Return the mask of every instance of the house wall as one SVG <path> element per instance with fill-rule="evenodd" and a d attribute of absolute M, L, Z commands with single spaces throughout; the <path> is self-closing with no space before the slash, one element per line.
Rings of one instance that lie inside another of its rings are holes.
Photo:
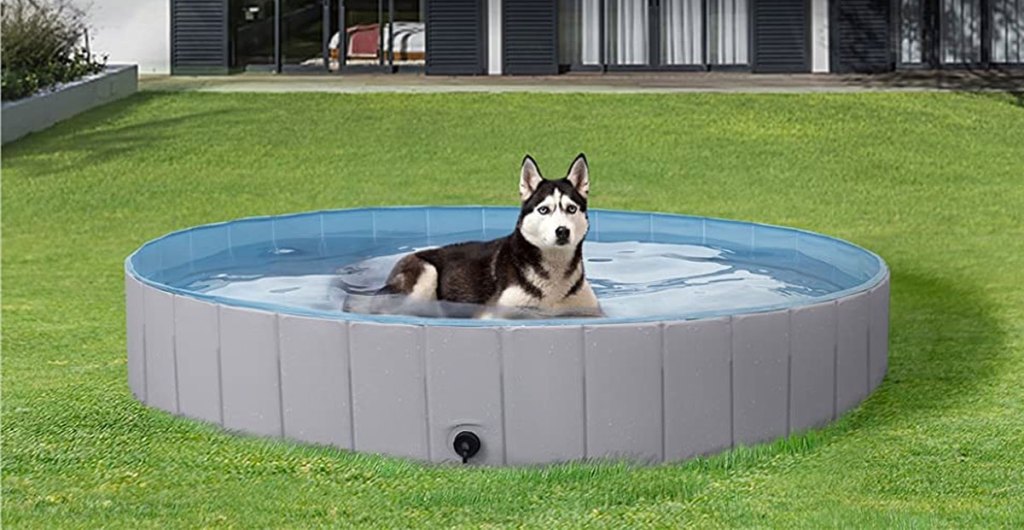
<path fill-rule="evenodd" d="M 811 28 L 812 50 L 812 72 L 817 73 L 826 73 L 830 71 L 829 56 L 830 56 L 829 13 L 829 0 L 811 0 Z"/>
<path fill-rule="evenodd" d="M 503 71 L 502 57 L 503 53 L 502 44 L 502 0 L 487 0 L 487 25 L 488 45 L 487 49 L 488 67 L 488 75 L 501 75 Z"/>
<path fill-rule="evenodd" d="M 107 55 L 109 64 L 138 64 L 138 73 L 143 74 L 166 74 L 170 72 L 170 7 L 169 0 L 103 0 L 92 3 L 89 11 L 91 48 L 96 54 Z"/>

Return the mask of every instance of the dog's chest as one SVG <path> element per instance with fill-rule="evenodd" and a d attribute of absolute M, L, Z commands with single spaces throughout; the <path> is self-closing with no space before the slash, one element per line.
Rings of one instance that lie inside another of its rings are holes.
<path fill-rule="evenodd" d="M 562 267 L 552 271 L 539 266 L 537 267 L 527 267 L 524 276 L 529 284 L 535 287 L 541 296 L 537 297 L 542 306 L 556 304 L 568 296 L 573 286 L 582 274 L 582 267 L 577 267 L 567 274 Z"/>
<path fill-rule="evenodd" d="M 548 310 L 597 307 L 597 301 L 588 283 L 583 279 L 582 284 L 577 285 L 584 273 L 583 268 L 579 266 L 567 274 L 564 267 L 553 267 L 554 270 L 542 267 L 528 267 L 522 271 L 526 283 L 509 285 L 498 294 L 496 304 L 509 307 L 530 307 Z"/>

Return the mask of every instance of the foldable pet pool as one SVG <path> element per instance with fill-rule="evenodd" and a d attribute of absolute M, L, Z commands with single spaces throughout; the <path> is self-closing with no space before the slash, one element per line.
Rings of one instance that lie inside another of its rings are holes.
<path fill-rule="evenodd" d="M 827 423 L 858 404 L 881 382 L 887 367 L 889 273 L 877 255 L 839 240 L 799 230 L 732 221 L 673 215 L 591 210 L 585 254 L 587 273 L 608 315 L 600 319 L 478 320 L 342 313 L 340 284 L 372 289 L 399 255 L 424 247 L 507 235 L 515 225 L 518 208 L 463 208 L 387 208 L 328 211 L 241 220 L 181 230 L 145 244 L 126 260 L 128 379 L 133 394 L 148 406 L 221 425 L 230 430 L 436 462 L 463 461 L 491 465 L 537 464 L 589 458 L 621 458 L 643 462 L 672 461 L 772 439 Z"/>

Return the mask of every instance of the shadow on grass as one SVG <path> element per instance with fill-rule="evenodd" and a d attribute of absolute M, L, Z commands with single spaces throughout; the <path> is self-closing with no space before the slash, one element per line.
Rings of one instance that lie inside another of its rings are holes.
<path fill-rule="evenodd" d="M 820 430 L 796 434 L 790 438 L 758 446 L 741 448 L 721 457 L 698 463 L 701 467 L 729 468 L 765 460 L 778 451 L 799 454 L 812 452 L 820 446 L 839 442 L 849 431 L 878 432 L 918 425 L 925 418 L 941 416 L 947 411 L 975 401 L 982 388 L 1011 360 L 1008 332 L 993 314 L 988 302 L 970 282 L 937 277 L 897 268 L 892 271 L 890 318 L 889 365 L 884 381 L 860 406 L 848 412 L 831 425 Z"/>
<path fill-rule="evenodd" d="M 226 109 L 177 115 L 170 117 L 118 123 L 122 119 L 140 114 L 139 108 L 150 104 L 163 95 L 141 92 L 130 97 L 86 112 L 54 126 L 4 146 L 4 167 L 15 167 L 31 157 L 33 167 L 28 176 L 34 179 L 51 176 L 65 170 L 104 163 L 147 149 L 171 137 L 169 130 L 180 130 L 181 125 L 199 118 L 205 119 L 229 113 Z M 200 129 L 195 134 L 202 134 Z"/>
<path fill-rule="evenodd" d="M 844 76 L 844 83 L 871 88 L 903 88 L 938 89 L 972 93 L 996 93 L 1009 95 L 1011 104 L 1024 109 L 1024 71 L 998 68 L 980 69 L 966 68 L 954 70 L 904 70 L 875 74 L 852 74 Z"/>
<path fill-rule="evenodd" d="M 913 426 L 925 417 L 940 416 L 948 410 L 976 401 L 981 390 L 1011 359 L 1008 346 L 1008 332 L 993 313 L 989 303 L 967 279 L 961 281 L 897 269 L 892 274 L 892 291 L 890 319 L 889 367 L 884 382 L 862 405 L 842 418 L 837 426 L 836 435 L 841 438 L 847 428 L 865 431 L 890 429 L 899 425 Z"/>
<path fill-rule="evenodd" d="M 913 410 L 936 410 L 962 401 L 995 374 L 999 366 L 1011 360 L 1007 344 L 1008 334 L 979 289 L 966 278 L 959 280 L 937 278 L 907 271 L 898 271 L 893 274 L 893 292 L 891 326 L 891 360 L 888 379 L 888 386 L 907 385 L 916 399 L 904 401 L 914 404 Z"/>

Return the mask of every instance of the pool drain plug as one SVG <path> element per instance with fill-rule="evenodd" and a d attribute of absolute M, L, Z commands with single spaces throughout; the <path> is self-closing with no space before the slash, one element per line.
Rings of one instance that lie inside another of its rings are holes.
<path fill-rule="evenodd" d="M 477 454 L 481 447 L 481 442 L 477 435 L 468 431 L 462 431 L 455 436 L 453 446 L 455 451 L 462 459 L 462 463 L 466 464 L 470 458 Z"/>

